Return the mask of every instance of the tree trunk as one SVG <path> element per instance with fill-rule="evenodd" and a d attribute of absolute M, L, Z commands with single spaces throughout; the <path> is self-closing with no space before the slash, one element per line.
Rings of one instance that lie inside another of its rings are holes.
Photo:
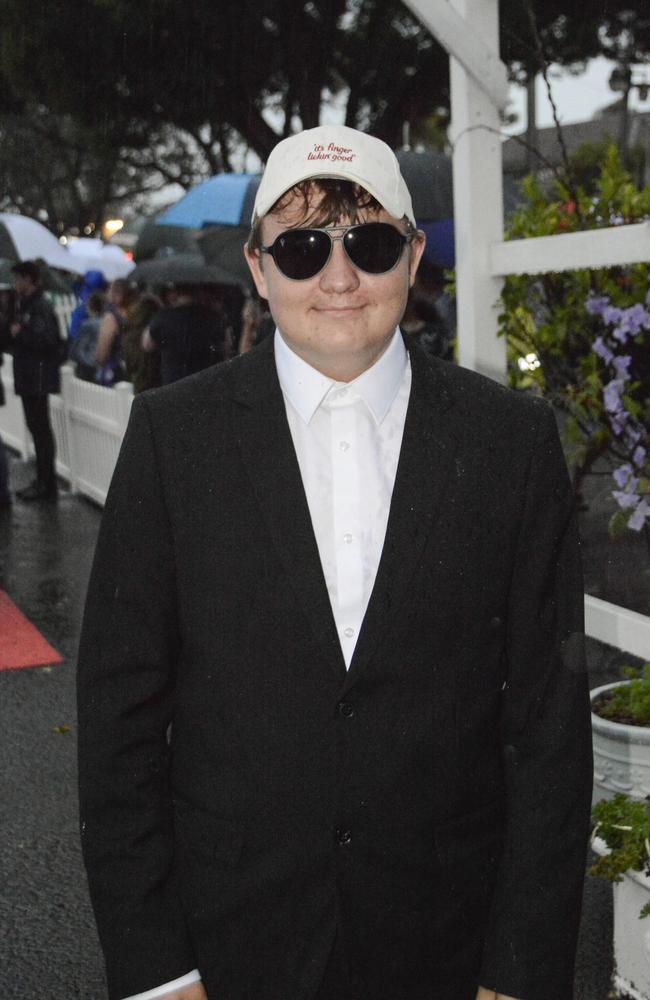
<path fill-rule="evenodd" d="M 527 110 L 526 123 L 526 172 L 530 173 L 534 171 L 538 162 L 535 151 L 538 147 L 538 137 L 536 113 L 536 79 L 537 75 L 534 69 L 528 69 L 526 85 L 526 106 Z"/>

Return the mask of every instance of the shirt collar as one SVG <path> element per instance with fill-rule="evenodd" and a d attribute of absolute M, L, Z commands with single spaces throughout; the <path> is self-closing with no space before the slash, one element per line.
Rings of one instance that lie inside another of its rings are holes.
<path fill-rule="evenodd" d="M 339 383 L 322 374 L 297 355 L 286 343 L 277 328 L 275 333 L 274 346 L 276 366 L 282 391 L 304 422 L 308 424 L 333 386 L 343 386 L 353 390 L 356 396 L 363 399 L 378 425 L 382 423 L 390 408 L 400 387 L 408 362 L 408 357 L 399 328 L 397 327 L 388 347 L 376 363 L 350 383 Z"/>

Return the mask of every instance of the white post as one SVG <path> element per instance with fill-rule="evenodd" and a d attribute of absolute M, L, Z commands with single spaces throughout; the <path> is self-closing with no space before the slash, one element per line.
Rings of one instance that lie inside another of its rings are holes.
<path fill-rule="evenodd" d="M 133 387 L 131 382 L 118 382 L 114 387 L 113 391 L 119 399 L 120 409 L 120 420 L 124 434 L 128 423 L 131 407 L 133 400 Z"/>
<path fill-rule="evenodd" d="M 71 416 L 72 402 L 72 384 L 74 376 L 74 368 L 70 362 L 61 367 L 60 373 L 61 385 L 61 397 L 63 412 L 65 433 L 67 441 L 67 447 L 69 467 L 69 488 L 71 494 L 76 494 L 78 490 L 78 461 L 76 453 L 76 445 L 74 427 Z"/>
<path fill-rule="evenodd" d="M 503 204 L 500 123 L 497 107 L 454 57 L 450 59 L 451 91 L 451 116 L 450 137 L 453 147 L 454 212 L 458 322 L 458 355 L 460 364 L 503 382 L 506 377 L 506 342 L 497 336 L 497 303 L 503 282 L 491 274 L 490 246 L 503 239 Z M 496 54 L 499 46 L 499 23 L 498 0 L 450 0 L 458 12 Z"/>

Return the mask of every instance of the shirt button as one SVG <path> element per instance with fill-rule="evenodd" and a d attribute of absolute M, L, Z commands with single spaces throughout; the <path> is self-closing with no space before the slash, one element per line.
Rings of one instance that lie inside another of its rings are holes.
<path fill-rule="evenodd" d="M 342 398 L 346 397 L 348 393 L 348 389 L 346 388 L 342 388 L 338 393 L 338 398 Z"/>
<path fill-rule="evenodd" d="M 355 713 L 355 709 L 353 705 L 348 702 L 343 701 L 338 704 L 338 711 L 341 716 L 347 719 L 354 717 Z"/>
<path fill-rule="evenodd" d="M 350 446 L 348 442 L 346 441 L 341 441 L 339 444 L 339 450 L 343 452 L 347 451 L 348 450 Z"/>
<path fill-rule="evenodd" d="M 343 535 L 343 541 L 348 545 L 352 543 L 353 541 L 353 536 L 351 533 L 347 533 Z"/>
<path fill-rule="evenodd" d="M 344 846 L 350 844 L 352 837 L 351 830 L 336 830 L 336 839 L 339 845 Z"/>
<path fill-rule="evenodd" d="M 346 637 L 349 638 L 353 637 L 355 633 L 355 631 L 353 627 L 347 626 L 349 627 L 344 628 L 343 632 Z"/>

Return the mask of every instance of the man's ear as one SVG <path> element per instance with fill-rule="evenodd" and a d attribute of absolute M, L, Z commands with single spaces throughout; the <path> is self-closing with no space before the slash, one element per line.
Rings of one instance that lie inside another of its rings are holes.
<path fill-rule="evenodd" d="M 415 280 L 415 276 L 426 245 L 426 234 L 421 230 L 417 230 L 409 246 L 410 251 L 409 264 L 409 287 L 413 286 Z"/>
<path fill-rule="evenodd" d="M 261 298 L 268 299 L 267 283 L 262 265 L 262 256 L 260 250 L 251 250 L 246 243 L 244 246 L 244 254 L 255 284 L 257 291 Z"/>

